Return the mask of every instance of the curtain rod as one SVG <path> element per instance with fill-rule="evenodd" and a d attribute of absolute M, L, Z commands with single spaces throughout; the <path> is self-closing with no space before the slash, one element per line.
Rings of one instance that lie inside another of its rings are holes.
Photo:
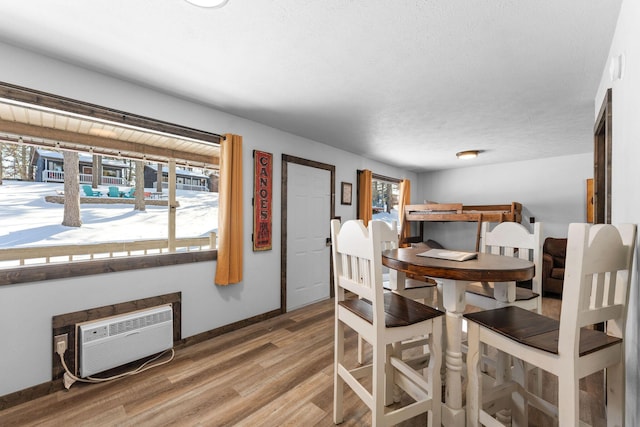
<path fill-rule="evenodd" d="M 397 178 L 389 177 L 372 172 L 372 178 L 377 178 L 375 179 L 387 181 L 395 183 L 399 183 L 403 180 Z M 357 173 L 359 174 L 364 171 L 359 169 L 358 168 Z"/>

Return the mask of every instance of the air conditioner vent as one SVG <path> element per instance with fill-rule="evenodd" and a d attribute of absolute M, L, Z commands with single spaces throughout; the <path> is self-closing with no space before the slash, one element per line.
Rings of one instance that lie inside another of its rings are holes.
<path fill-rule="evenodd" d="M 109 336 L 114 336 L 119 334 L 128 332 L 160 323 L 166 322 L 171 320 L 171 311 L 162 311 L 164 312 L 155 313 L 141 316 L 126 320 L 116 322 L 109 324 Z"/>

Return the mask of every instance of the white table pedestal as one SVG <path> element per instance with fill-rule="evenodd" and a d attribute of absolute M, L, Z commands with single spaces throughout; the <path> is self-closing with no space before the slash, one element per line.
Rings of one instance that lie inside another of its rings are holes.
<path fill-rule="evenodd" d="M 463 427 L 465 423 L 465 409 L 462 404 L 462 371 L 464 367 L 462 352 L 462 318 L 466 303 L 465 296 L 467 282 L 463 281 L 444 279 L 438 279 L 443 282 L 442 286 L 443 304 L 446 312 L 445 363 L 446 368 L 445 375 L 445 397 L 442 406 L 442 425 L 447 426 L 456 426 Z"/>

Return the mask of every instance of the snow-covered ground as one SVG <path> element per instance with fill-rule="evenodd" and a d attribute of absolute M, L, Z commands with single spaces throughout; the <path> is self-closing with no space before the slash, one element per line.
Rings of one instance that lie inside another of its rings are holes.
<path fill-rule="evenodd" d="M 168 211 L 166 206 L 146 206 L 146 212 L 134 211 L 132 204 L 81 204 L 82 227 L 67 227 L 61 225 L 63 217 L 63 205 L 45 202 L 45 195 L 54 195 L 63 190 L 63 184 L 58 184 L 4 180 L 0 188 L 0 248 L 48 245 L 81 244 L 167 238 L 168 228 Z M 210 231 L 217 231 L 218 223 L 218 193 L 177 190 L 177 199 L 180 205 L 177 209 L 176 222 L 176 237 L 191 237 L 208 236 Z M 98 188 L 105 195 L 108 191 L 108 185 Z"/>

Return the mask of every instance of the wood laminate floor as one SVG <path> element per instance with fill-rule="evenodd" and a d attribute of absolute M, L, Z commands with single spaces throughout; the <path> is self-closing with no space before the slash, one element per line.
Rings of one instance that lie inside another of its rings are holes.
<path fill-rule="evenodd" d="M 173 361 L 164 366 L 113 382 L 100 384 L 75 384 L 67 391 L 61 391 L 0 412 L 0 426 L 268 426 L 332 426 L 333 366 L 333 300 L 327 300 L 207 341 L 178 350 Z M 581 418 L 595 426 L 604 426 L 602 375 L 596 374 L 581 382 Z M 370 412 L 347 387 L 344 426 L 366 426 L 370 424 Z M 559 318 L 560 300 L 545 299 L 543 305 L 545 314 Z M 547 375 L 544 379 L 544 393 L 556 399 L 555 380 Z M 355 358 L 356 335 L 351 334 L 347 340 L 349 357 Z M 547 426 L 549 420 L 532 413 L 531 426 Z M 425 426 L 423 419 L 412 419 L 402 426 Z"/>

